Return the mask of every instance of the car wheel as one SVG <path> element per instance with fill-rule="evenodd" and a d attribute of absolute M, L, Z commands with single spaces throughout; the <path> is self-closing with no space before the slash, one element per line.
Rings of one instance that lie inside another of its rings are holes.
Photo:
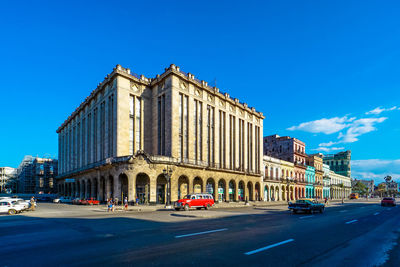
<path fill-rule="evenodd" d="M 184 206 L 184 210 L 187 211 L 189 210 L 189 205 L 187 204 Z"/>
<path fill-rule="evenodd" d="M 10 209 L 8 212 L 9 215 L 14 215 L 18 212 L 14 209 Z"/>
<path fill-rule="evenodd" d="M 206 210 L 209 210 L 211 208 L 210 204 L 207 204 L 205 207 Z"/>
<path fill-rule="evenodd" d="M 202 208 L 200 207 L 195 208 L 198 210 L 199 210 Z"/>
<path fill-rule="evenodd" d="M 179 211 L 181 209 L 179 208 L 175 208 L 176 211 Z"/>

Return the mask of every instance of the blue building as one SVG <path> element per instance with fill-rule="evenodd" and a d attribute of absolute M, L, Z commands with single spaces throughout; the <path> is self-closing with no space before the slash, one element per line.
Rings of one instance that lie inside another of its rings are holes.
<path fill-rule="evenodd" d="M 314 187 L 315 179 L 315 168 L 308 165 L 305 173 L 306 183 L 305 190 L 306 188 L 306 198 L 314 198 L 315 196 L 315 191 Z"/>

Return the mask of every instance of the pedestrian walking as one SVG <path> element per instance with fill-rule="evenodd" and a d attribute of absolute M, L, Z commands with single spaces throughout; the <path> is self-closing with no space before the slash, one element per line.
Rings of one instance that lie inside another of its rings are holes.
<path fill-rule="evenodd" d="M 124 206 L 126 212 L 128 209 L 128 199 L 126 196 L 124 199 Z"/>
<path fill-rule="evenodd" d="M 115 206 L 118 206 L 119 200 L 118 198 L 115 198 L 114 201 Z"/>
<path fill-rule="evenodd" d="M 107 203 L 108 211 L 107 209 L 108 212 L 113 211 L 113 205 L 112 198 L 110 198 L 107 202 Z"/>
<path fill-rule="evenodd" d="M 137 195 L 136 200 L 136 205 L 139 205 L 139 199 Z"/>
<path fill-rule="evenodd" d="M 33 195 L 30 200 L 30 205 L 31 205 L 30 209 L 31 211 L 35 211 L 35 199 Z"/>

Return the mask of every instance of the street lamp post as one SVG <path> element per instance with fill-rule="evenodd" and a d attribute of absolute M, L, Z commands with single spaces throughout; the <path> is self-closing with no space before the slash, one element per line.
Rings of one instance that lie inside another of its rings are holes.
<path fill-rule="evenodd" d="M 167 166 L 167 168 L 162 170 L 165 178 L 166 178 L 167 182 L 167 196 L 165 208 L 171 208 L 170 191 L 170 181 L 172 174 L 173 170 L 171 169 Z"/>

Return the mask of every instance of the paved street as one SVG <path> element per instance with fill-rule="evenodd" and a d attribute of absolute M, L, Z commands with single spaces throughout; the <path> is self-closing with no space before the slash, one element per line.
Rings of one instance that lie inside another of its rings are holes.
<path fill-rule="evenodd" d="M 167 211 L 145 212 L 121 212 L 107 213 L 100 207 L 75 206 L 62 204 L 40 203 L 36 212 L 28 212 L 15 216 L 0 215 L 0 238 L 2 246 L 0 257 L 1 266 L 43 266 L 66 265 L 70 266 L 95 265 L 132 265 L 139 266 L 192 265 L 196 266 L 208 264 L 227 266 L 247 265 L 252 266 L 372 266 L 384 263 L 388 266 L 398 266 L 399 249 L 396 245 L 400 228 L 400 208 L 384 208 L 379 206 L 377 202 L 367 202 L 356 201 L 327 208 L 324 214 L 309 215 L 305 214 L 291 215 L 284 206 L 269 207 L 220 208 L 209 211 L 195 211 L 183 212 Z"/>

